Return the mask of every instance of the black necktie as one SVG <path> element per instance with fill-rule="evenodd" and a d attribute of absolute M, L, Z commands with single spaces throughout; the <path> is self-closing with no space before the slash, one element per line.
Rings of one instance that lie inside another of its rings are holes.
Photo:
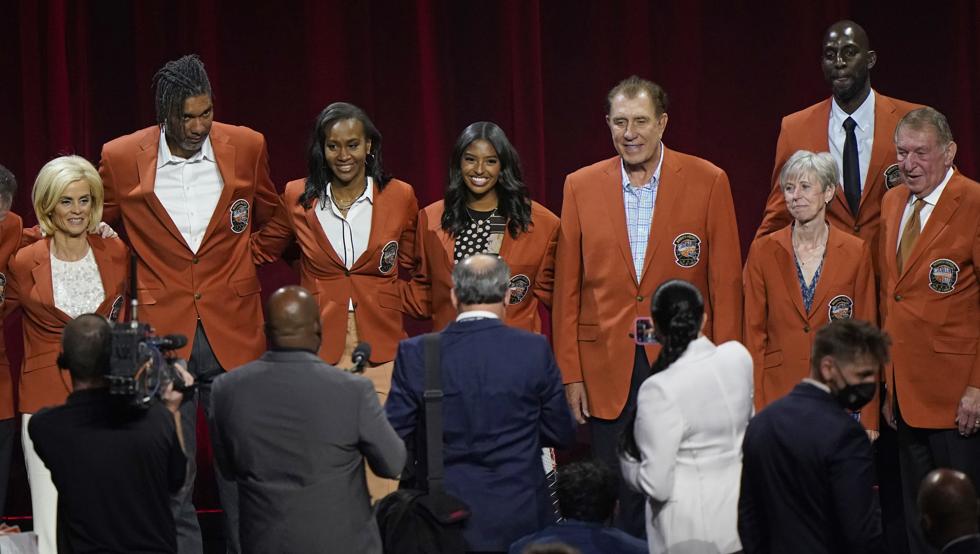
<path fill-rule="evenodd" d="M 858 157 L 857 139 L 855 133 L 856 122 L 849 116 L 843 123 L 846 135 L 843 151 L 843 183 L 845 195 L 851 212 L 856 218 L 860 202 L 861 191 L 860 184 L 860 167 Z"/>

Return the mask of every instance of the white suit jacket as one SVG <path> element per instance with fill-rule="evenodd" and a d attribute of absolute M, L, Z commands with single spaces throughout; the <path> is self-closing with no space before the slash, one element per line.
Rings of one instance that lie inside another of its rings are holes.
<path fill-rule="evenodd" d="M 623 474 L 630 486 L 647 495 L 647 533 L 651 552 L 717 553 L 741 550 L 737 529 L 737 509 L 741 468 L 741 445 L 745 430 L 752 413 L 753 379 L 751 355 L 739 342 L 731 341 L 716 347 L 708 338 L 702 337 L 690 343 L 683 355 L 665 370 L 647 379 L 639 390 L 634 431 L 642 459 L 638 461 L 631 458 L 622 460 Z"/>

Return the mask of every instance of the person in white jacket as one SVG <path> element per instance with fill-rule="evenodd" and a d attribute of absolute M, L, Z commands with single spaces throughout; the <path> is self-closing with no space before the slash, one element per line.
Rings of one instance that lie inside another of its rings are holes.
<path fill-rule="evenodd" d="M 629 485 L 646 495 L 647 536 L 651 553 L 720 554 L 741 551 L 737 523 L 742 439 L 753 409 L 753 381 L 751 356 L 742 344 L 732 341 L 716 346 L 700 332 L 705 320 L 703 297 L 698 289 L 686 281 L 670 280 L 658 288 L 651 302 L 655 336 L 662 348 L 648 378 L 639 390 L 633 434 L 625 433 L 621 457 L 623 476 Z"/>

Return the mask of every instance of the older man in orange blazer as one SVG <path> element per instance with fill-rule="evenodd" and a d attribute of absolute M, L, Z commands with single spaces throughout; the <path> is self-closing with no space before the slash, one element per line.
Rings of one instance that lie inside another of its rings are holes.
<path fill-rule="evenodd" d="M 633 76 L 621 82 L 609 92 L 607 120 L 618 156 L 581 169 L 566 178 L 557 253 L 553 317 L 555 350 L 573 413 L 581 424 L 589 418 L 594 456 L 616 468 L 618 437 L 635 410 L 636 392 L 659 351 L 657 345 L 638 346 L 633 341 L 635 318 L 650 315 L 650 295 L 666 279 L 685 279 L 699 288 L 705 297 L 705 334 L 718 343 L 741 338 L 742 308 L 740 245 L 729 181 L 724 171 L 704 160 L 664 148 L 661 139 L 667 123 L 666 95 L 657 84 Z M 644 532 L 643 497 L 621 486 L 619 526 L 641 537 Z"/>
<path fill-rule="evenodd" d="M 210 84 L 202 62 L 194 55 L 165 64 L 155 77 L 158 124 L 114 140 L 103 146 L 100 168 L 106 191 L 105 219 L 111 223 L 121 220 L 138 261 L 140 316 L 161 334 L 184 334 L 190 342 L 178 354 L 189 359 L 189 368 L 200 381 L 258 358 L 265 349 L 260 286 L 248 246 L 252 224 L 261 224 L 273 216 L 279 199 L 270 178 L 264 136 L 250 129 L 213 122 Z M 202 551 L 200 531 L 191 499 L 195 472 L 193 466 L 175 512 L 178 530 L 178 548 L 181 553 Z M 231 551 L 238 551 L 236 484 L 216 472 L 226 523 L 226 537 Z M 194 461 L 196 426 L 196 404 L 190 400 L 182 409 L 182 422 L 189 460 Z M 199 398 L 208 410 L 206 386 L 201 387 Z"/>
<path fill-rule="evenodd" d="M 771 190 L 762 222 L 756 234 L 757 238 L 782 228 L 791 223 L 778 181 L 781 169 L 792 154 L 798 150 L 829 151 L 835 158 L 841 171 L 843 183 L 828 207 L 827 220 L 833 225 L 866 241 L 876 257 L 881 199 L 886 190 L 898 183 L 899 174 L 894 164 L 892 134 L 899 119 L 908 112 L 922 106 L 882 95 L 870 87 L 870 71 L 877 62 L 877 53 L 871 49 L 867 34 L 859 24 L 844 20 L 830 26 L 823 37 L 821 62 L 824 78 L 831 87 L 832 97 L 783 118 L 777 143 Z M 848 120 L 854 120 L 852 148 L 844 123 Z M 854 183 L 856 196 L 849 200 L 847 188 L 849 179 Z M 857 164 L 850 163 L 846 155 L 849 148 Z"/>
<path fill-rule="evenodd" d="M 957 148 L 945 116 L 930 107 L 909 112 L 900 122 L 894 134 L 898 161 L 906 186 L 890 190 L 883 199 L 882 212 L 881 258 L 882 262 L 881 307 L 884 328 L 893 339 L 891 368 L 886 368 L 887 394 L 885 415 L 897 426 L 900 462 L 907 522 L 919 522 L 915 499 L 918 485 L 927 473 L 937 467 L 949 467 L 965 472 L 974 483 L 980 483 L 980 346 L 980 220 L 980 184 L 967 178 L 952 168 Z M 907 525 L 912 552 L 931 552 L 917 525 Z"/>

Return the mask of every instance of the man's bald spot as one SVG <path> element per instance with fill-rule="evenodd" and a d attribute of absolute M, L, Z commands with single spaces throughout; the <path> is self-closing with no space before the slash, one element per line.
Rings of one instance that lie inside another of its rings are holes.
<path fill-rule="evenodd" d="M 841 20 L 831 25 L 826 32 L 824 36 L 824 44 L 834 41 L 838 37 L 846 35 L 850 36 L 855 43 L 865 50 L 871 50 L 870 42 L 867 33 L 860 24 L 850 20 Z"/>
<path fill-rule="evenodd" d="M 312 295 L 304 288 L 297 286 L 286 286 L 275 291 L 270 297 L 267 303 L 267 324 L 273 341 L 277 337 L 291 337 L 310 332 L 311 327 L 318 321 L 319 317 L 318 305 Z"/>
<path fill-rule="evenodd" d="M 946 468 L 932 470 L 924 479 L 920 487 L 918 498 L 919 507 L 921 512 L 935 517 L 946 517 L 957 515 L 975 520 L 978 508 L 976 491 L 970 479 L 962 472 Z"/>
<path fill-rule="evenodd" d="M 502 262 L 499 257 L 487 254 L 477 254 L 465 258 L 464 260 L 459 263 L 476 274 L 486 274 Z"/>

